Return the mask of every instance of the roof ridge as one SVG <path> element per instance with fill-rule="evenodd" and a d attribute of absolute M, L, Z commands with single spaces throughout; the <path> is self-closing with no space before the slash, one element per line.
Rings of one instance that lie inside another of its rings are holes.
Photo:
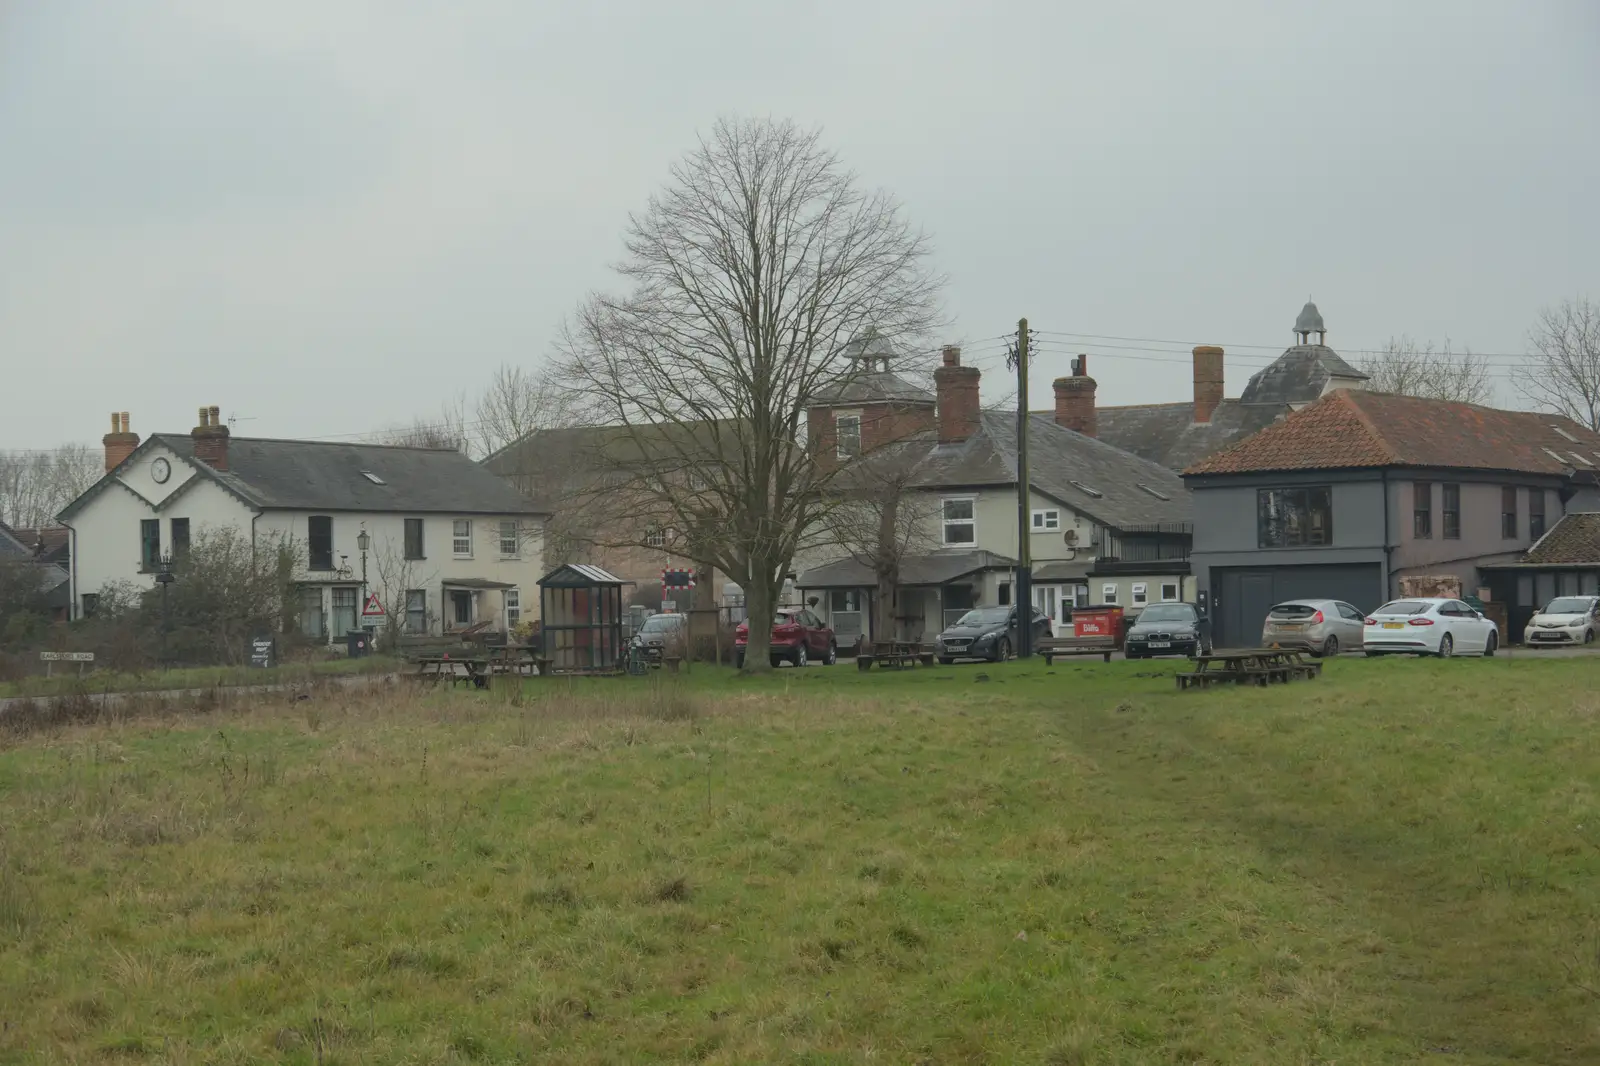
<path fill-rule="evenodd" d="M 1362 390 L 1338 389 L 1329 396 L 1341 400 L 1356 416 L 1390 461 L 1397 464 L 1403 462 L 1400 453 L 1351 393 Z M 1316 406 L 1320 400 L 1306 406 L 1303 410 Z"/>
<path fill-rule="evenodd" d="M 397 444 L 377 442 L 317 439 L 313 438 L 284 438 L 229 435 L 230 443 L 243 442 L 285 444 L 334 447 L 335 446 L 390 450 L 454 453 L 460 449 L 428 445 Z M 193 439 L 189 432 L 175 433 L 159 432 L 150 435 L 150 439 L 182 438 Z"/>

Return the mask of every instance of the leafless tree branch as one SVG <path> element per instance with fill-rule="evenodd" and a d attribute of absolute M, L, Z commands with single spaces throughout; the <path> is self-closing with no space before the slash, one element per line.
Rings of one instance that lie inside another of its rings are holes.
<path fill-rule="evenodd" d="M 1492 400 L 1493 390 L 1486 362 L 1467 349 L 1459 353 L 1453 351 L 1448 338 L 1440 348 L 1431 341 L 1421 344 L 1406 336 L 1388 341 L 1382 352 L 1367 360 L 1360 368 L 1369 375 L 1367 387 L 1373 391 L 1476 404 L 1487 404 Z"/>
<path fill-rule="evenodd" d="M 1600 305 L 1586 297 L 1579 297 L 1542 309 L 1528 337 L 1530 363 L 1513 371 L 1514 379 L 1523 396 L 1536 406 L 1565 415 L 1593 429 L 1600 430 Z"/>

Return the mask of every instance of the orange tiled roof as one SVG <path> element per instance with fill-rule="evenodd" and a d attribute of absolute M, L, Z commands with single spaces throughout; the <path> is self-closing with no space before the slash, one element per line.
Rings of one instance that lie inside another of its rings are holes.
<path fill-rule="evenodd" d="M 1271 426 L 1191 466 L 1185 474 L 1219 474 L 1295 470 L 1415 466 L 1493 470 L 1560 475 L 1600 470 L 1600 435 L 1563 416 L 1488 408 L 1462 403 L 1345 389 L 1334 391 Z"/>

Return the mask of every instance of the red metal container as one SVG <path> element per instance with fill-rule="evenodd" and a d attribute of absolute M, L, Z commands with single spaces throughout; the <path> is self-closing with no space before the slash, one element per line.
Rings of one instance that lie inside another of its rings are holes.
<path fill-rule="evenodd" d="M 1119 646 L 1122 642 L 1123 632 L 1123 607 L 1114 605 L 1079 608 L 1074 609 L 1072 617 L 1073 633 L 1074 637 L 1113 637 Z"/>

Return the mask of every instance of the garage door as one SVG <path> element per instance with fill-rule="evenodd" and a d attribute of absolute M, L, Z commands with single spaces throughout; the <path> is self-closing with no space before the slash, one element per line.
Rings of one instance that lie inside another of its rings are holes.
<path fill-rule="evenodd" d="M 1265 568 L 1217 569 L 1212 571 L 1213 619 L 1213 643 L 1219 647 L 1250 647 L 1259 643 L 1262 624 L 1273 604 L 1293 599 L 1318 598 L 1341 600 L 1369 612 L 1383 602 L 1380 567 L 1376 564 L 1318 565 Z"/>

